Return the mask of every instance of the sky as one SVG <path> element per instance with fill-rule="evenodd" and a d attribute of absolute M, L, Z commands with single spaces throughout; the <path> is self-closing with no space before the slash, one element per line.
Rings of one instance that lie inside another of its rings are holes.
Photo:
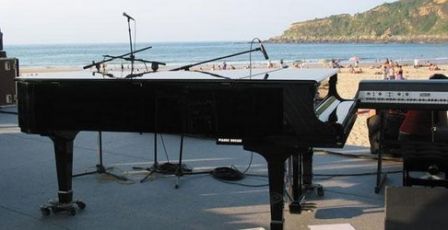
<path fill-rule="evenodd" d="M 123 11 L 136 19 L 136 23 L 131 22 L 132 32 L 136 27 L 137 42 L 213 41 L 249 41 L 256 37 L 264 39 L 280 35 L 294 22 L 307 20 L 345 13 L 352 14 L 363 12 L 386 2 L 392 2 L 396 0 L 218 0 L 81 0 L 0 0 L 0 29 L 2 30 L 5 44 L 28 44 L 128 42 L 128 29 L 127 20 L 123 15 Z"/>

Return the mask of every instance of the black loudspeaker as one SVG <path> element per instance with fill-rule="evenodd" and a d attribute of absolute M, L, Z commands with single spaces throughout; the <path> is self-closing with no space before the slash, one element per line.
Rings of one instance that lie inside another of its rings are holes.
<path fill-rule="evenodd" d="M 18 59 L 14 58 L 0 58 L 0 106 L 11 105 L 15 104 L 17 100 L 16 91 L 16 87 L 14 79 L 19 74 L 18 65 Z"/>
<path fill-rule="evenodd" d="M 448 220 L 447 216 L 448 204 L 448 189 L 444 188 L 416 187 L 388 187 L 386 190 L 386 207 L 385 230 L 420 230 L 424 229 L 439 230 L 444 230 L 448 229 Z"/>
<path fill-rule="evenodd" d="M 6 53 L 7 52 L 3 51 L 3 35 L 0 29 L 0 58 L 4 58 L 6 57 Z"/>

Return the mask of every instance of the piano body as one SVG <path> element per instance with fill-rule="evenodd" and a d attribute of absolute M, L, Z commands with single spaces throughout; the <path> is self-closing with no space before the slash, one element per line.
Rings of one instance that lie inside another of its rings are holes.
<path fill-rule="evenodd" d="M 148 132 L 201 135 L 216 138 L 218 143 L 243 145 L 244 149 L 259 153 L 267 160 L 269 176 L 269 184 L 271 211 L 271 229 L 283 229 L 283 223 L 285 160 L 292 156 L 299 156 L 299 153 L 313 147 L 342 147 L 356 118 L 354 101 L 341 99 L 336 91 L 337 73 L 332 70 L 321 70 L 278 69 L 274 70 L 254 70 L 251 78 L 246 70 L 233 70 L 209 73 L 185 71 L 152 73 L 138 78 L 106 78 L 86 72 L 54 73 L 30 77 L 17 78 L 19 123 L 22 132 L 42 135 L 50 137 L 54 144 L 59 191 L 59 205 L 66 205 L 73 203 L 72 175 L 73 141 L 79 131 L 103 131 Z M 298 202 L 301 187 L 298 183 L 298 168 L 302 161 L 295 160 L 294 200 Z"/>
<path fill-rule="evenodd" d="M 365 80 L 360 82 L 356 98 L 357 102 L 359 108 L 377 109 L 379 112 L 381 127 L 383 130 L 385 111 L 389 109 L 410 110 L 424 110 L 433 111 L 442 110 L 440 111 L 448 110 L 448 80 L 434 80 L 397 80 L 393 81 L 379 80 Z M 384 142 L 384 138 L 381 134 L 380 139 L 380 144 L 378 156 L 378 165 L 375 192 L 379 194 L 385 179 L 385 175 L 382 175 L 382 147 Z"/>

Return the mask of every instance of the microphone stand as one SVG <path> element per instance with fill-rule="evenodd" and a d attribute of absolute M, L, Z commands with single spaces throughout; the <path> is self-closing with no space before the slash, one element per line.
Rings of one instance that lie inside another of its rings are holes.
<path fill-rule="evenodd" d="M 245 51 L 240 52 L 233 54 L 228 55 L 220 57 L 207 60 L 192 64 L 186 65 L 176 68 L 170 70 L 170 71 L 174 71 L 185 70 L 187 71 L 192 67 L 215 61 L 225 59 L 231 57 L 237 56 L 252 52 L 259 51 L 263 52 L 262 48 L 258 47 L 259 48 L 252 49 Z"/>
<path fill-rule="evenodd" d="M 129 17 L 127 17 L 128 29 L 129 39 L 130 49 L 130 53 L 131 69 L 131 75 L 133 74 L 134 68 L 134 60 L 135 58 L 133 48 L 132 39 L 130 23 L 131 18 Z"/>
<path fill-rule="evenodd" d="M 111 176 L 119 180 L 123 181 L 127 181 L 129 179 L 123 176 L 117 175 L 108 171 L 108 168 L 105 167 L 103 163 L 103 157 L 102 138 L 102 131 L 98 131 L 98 137 L 97 141 L 98 147 L 98 152 L 99 162 L 96 166 L 96 170 L 91 171 L 77 174 L 72 175 L 73 178 L 87 175 L 97 174 L 103 174 Z"/>

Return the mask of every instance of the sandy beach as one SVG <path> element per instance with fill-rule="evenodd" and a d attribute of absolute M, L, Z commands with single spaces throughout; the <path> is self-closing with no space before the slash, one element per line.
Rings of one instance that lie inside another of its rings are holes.
<path fill-rule="evenodd" d="M 361 69 L 360 73 L 354 73 L 348 68 L 340 68 L 338 76 L 338 91 L 341 96 L 348 99 L 354 97 L 357 91 L 360 80 L 383 79 L 382 68 L 379 68 L 379 65 L 374 66 L 371 64 L 363 64 L 361 63 L 357 69 L 358 71 Z M 366 119 L 371 116 L 373 111 L 362 110 L 358 112 L 359 114 L 358 118 L 345 145 L 352 145 L 365 147 L 369 147 L 368 132 L 366 124 Z M 448 75 L 448 63 L 437 66 L 441 69 L 439 70 L 432 70 L 427 66 L 415 68 L 411 64 L 403 65 L 403 75 L 405 79 L 426 79 L 433 74 L 440 73 Z M 69 66 L 65 67 L 23 67 L 20 69 L 21 75 L 39 75 L 40 73 L 55 72 L 80 71 L 81 67 L 72 67 Z M 323 64 L 309 64 L 303 68 L 328 68 L 328 66 Z M 192 68 L 194 70 L 211 70 L 214 65 L 202 65 L 204 66 Z M 267 66 L 259 64 L 253 68 L 263 68 Z M 161 66 L 161 71 L 172 68 L 173 67 L 165 67 Z M 235 69 L 244 68 L 242 65 L 235 65 Z M 278 62 L 273 62 L 274 68 L 279 66 Z M 215 68 L 218 68 L 216 64 Z"/>
<path fill-rule="evenodd" d="M 350 73 L 349 69 L 343 68 L 338 76 L 338 91 L 343 98 L 353 98 L 357 92 L 359 81 L 364 80 L 379 79 L 383 79 L 382 69 L 372 68 L 366 65 L 364 66 L 361 65 L 362 73 Z M 354 126 L 346 143 L 346 145 L 354 145 L 358 146 L 369 147 L 368 132 L 366 123 L 366 119 L 371 116 L 373 111 L 367 111 L 359 111 L 359 116 Z M 405 79 L 428 79 L 428 77 L 436 73 L 448 74 L 448 64 L 438 65 L 441 70 L 430 70 L 429 67 L 423 67 L 415 68 L 411 65 L 407 66 L 403 66 L 403 74 Z"/>

